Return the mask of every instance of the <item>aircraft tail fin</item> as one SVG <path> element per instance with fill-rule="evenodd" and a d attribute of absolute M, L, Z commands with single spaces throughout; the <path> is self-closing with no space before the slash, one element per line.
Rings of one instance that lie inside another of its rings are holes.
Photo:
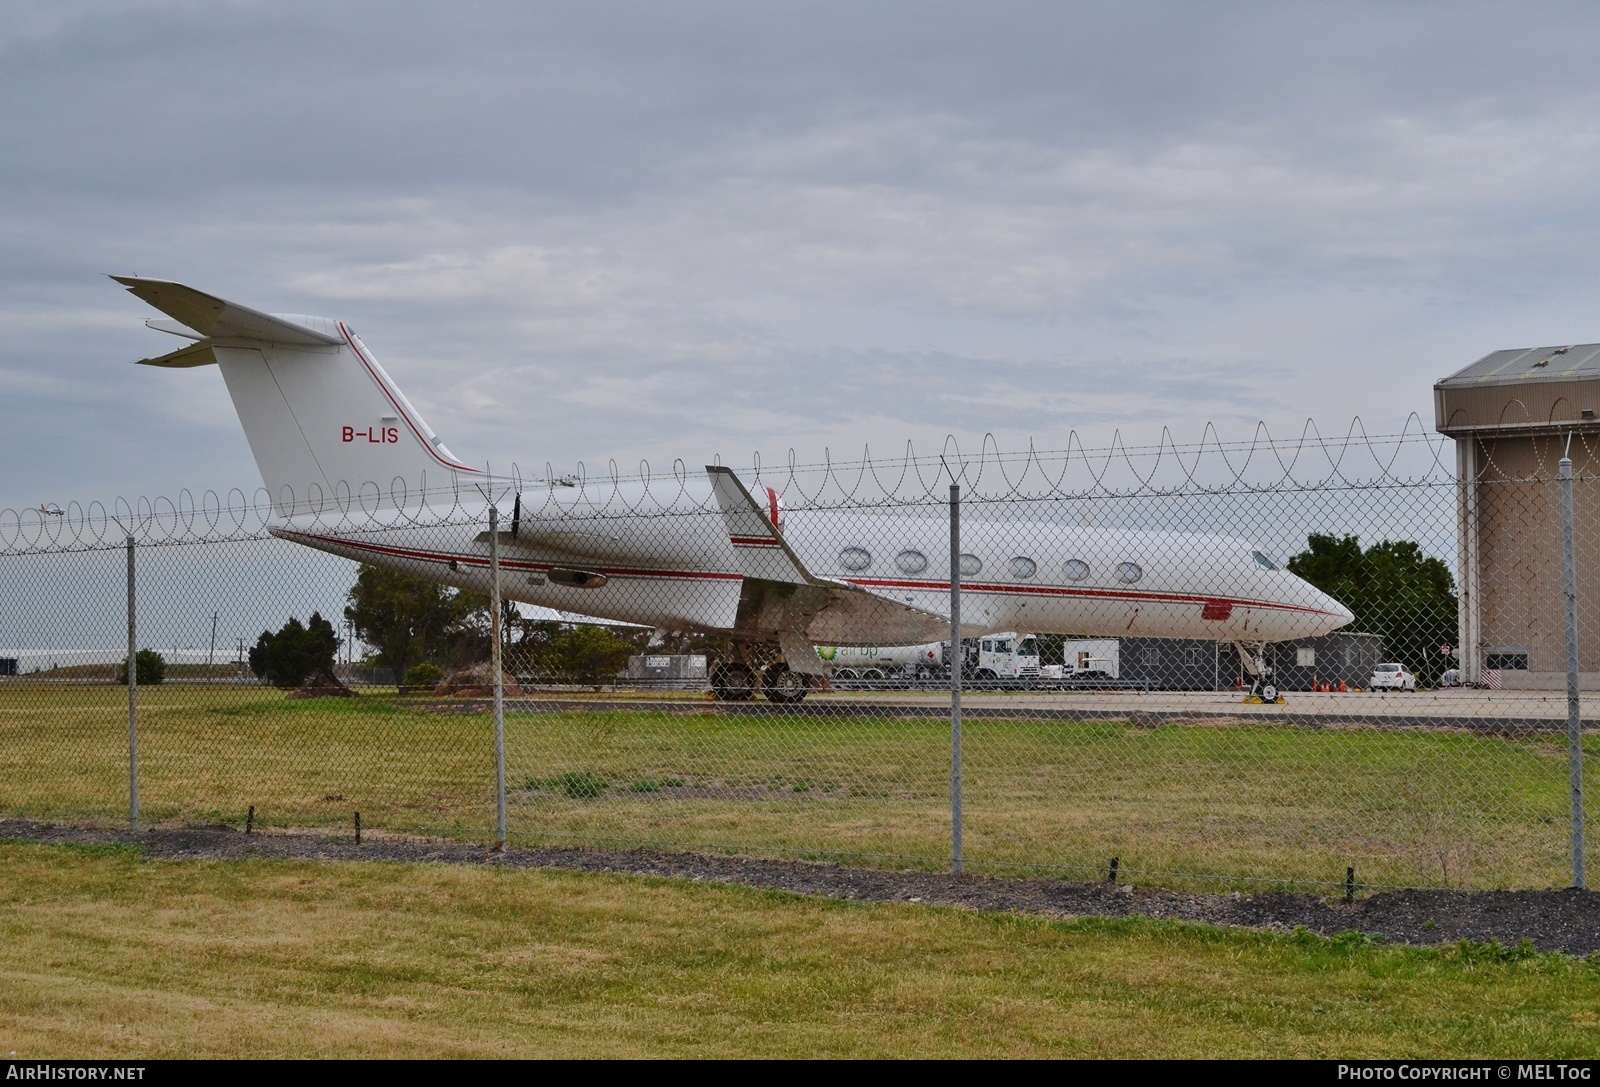
<path fill-rule="evenodd" d="M 277 514 L 286 516 L 328 508 L 364 491 L 369 502 L 390 504 L 425 487 L 447 486 L 456 474 L 481 475 L 451 453 L 346 324 L 326 318 L 262 312 L 176 283 L 135 277 L 112 277 L 135 295 L 176 320 L 150 322 L 152 327 L 196 341 L 166 355 L 139 360 L 142 365 L 185 367 L 218 364 Z"/>

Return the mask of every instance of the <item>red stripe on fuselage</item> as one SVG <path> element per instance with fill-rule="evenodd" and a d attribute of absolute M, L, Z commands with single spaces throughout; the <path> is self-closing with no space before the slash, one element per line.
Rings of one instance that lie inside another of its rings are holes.
<path fill-rule="evenodd" d="M 977 583 L 962 585 L 968 590 L 999 595 L 1048 596 L 1063 598 L 1118 600 L 1133 602 L 1205 604 L 1209 601 L 1226 599 L 1236 607 L 1254 607 L 1334 617 L 1334 613 L 1304 606 L 1243 598 L 1224 598 L 1208 595 L 1048 586 L 1025 586 Z M 419 560 L 487 568 L 490 560 L 484 555 L 464 555 L 384 546 L 281 529 L 286 537 L 317 541 L 345 548 Z M 610 577 L 660 578 L 702 580 L 743 580 L 744 575 L 730 572 L 666 570 L 598 566 L 594 571 Z M 946 593 L 950 586 L 945 582 L 879 579 L 846 579 L 846 583 L 863 588 L 906 589 Z M 512 570 L 546 571 L 560 567 L 558 563 L 539 563 L 501 559 L 501 567 Z"/>

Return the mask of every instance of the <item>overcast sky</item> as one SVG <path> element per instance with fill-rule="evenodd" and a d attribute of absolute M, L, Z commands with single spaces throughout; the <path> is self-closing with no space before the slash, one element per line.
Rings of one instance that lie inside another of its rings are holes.
<path fill-rule="evenodd" d="M 176 344 L 140 324 L 151 312 L 102 273 L 169 277 L 254 307 L 347 319 L 460 457 L 536 473 L 553 466 L 765 460 L 937 448 L 945 438 L 1062 448 L 1070 435 L 1198 438 L 1209 420 L 1230 436 L 1298 432 L 1308 417 L 1341 434 L 1358 413 L 1370 431 L 1395 432 L 1414 411 L 1431 426 L 1431 383 L 1497 347 L 1600 341 L 1600 9 L 1592 4 L 979 3 L 193 3 L 6 0 L 0 27 L 0 507 L 260 482 L 216 369 L 165 371 L 126 365 Z"/>

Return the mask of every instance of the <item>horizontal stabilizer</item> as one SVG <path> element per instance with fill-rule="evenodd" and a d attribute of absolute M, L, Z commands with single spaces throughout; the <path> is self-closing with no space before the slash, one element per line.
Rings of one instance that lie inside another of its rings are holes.
<path fill-rule="evenodd" d="M 156 357 L 137 360 L 137 364 L 173 368 L 185 368 L 216 364 L 217 359 L 211 343 L 202 341 L 188 345 L 175 351 Z"/>
<path fill-rule="evenodd" d="M 218 298 L 174 282 L 134 277 L 111 276 L 137 297 L 204 336 L 255 340 L 281 344 L 326 346 L 342 343 L 339 337 L 292 321 Z"/>

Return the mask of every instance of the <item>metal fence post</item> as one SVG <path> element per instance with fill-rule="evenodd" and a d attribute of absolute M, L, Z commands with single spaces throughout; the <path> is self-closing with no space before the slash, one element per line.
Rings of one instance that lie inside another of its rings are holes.
<path fill-rule="evenodd" d="M 952 823 L 952 871 L 959 876 L 963 868 L 962 769 L 962 673 L 964 661 L 961 641 L 960 496 L 959 484 L 951 484 L 949 502 L 950 532 L 950 558 L 951 626 L 949 659 L 951 712 L 951 801 Z"/>
<path fill-rule="evenodd" d="M 1559 477 L 1561 489 L 1567 671 L 1567 731 L 1569 762 L 1573 887 L 1580 889 L 1585 887 L 1585 847 L 1582 769 L 1582 730 L 1580 714 L 1577 600 L 1573 520 L 1572 462 L 1569 456 L 1564 456 L 1559 463 Z"/>
<path fill-rule="evenodd" d="M 493 703 L 496 780 L 497 850 L 504 853 L 507 843 L 504 725 L 503 706 L 502 621 L 501 613 L 499 520 L 497 507 L 491 504 L 489 511 L 490 560 L 491 588 L 490 594 L 492 615 L 491 624 L 493 678 Z"/>
<path fill-rule="evenodd" d="M 129 795 L 129 813 L 130 829 L 138 830 L 139 821 L 138 774 L 137 692 L 137 658 L 135 541 L 131 533 L 126 536 L 127 645 L 126 675 L 128 692 Z"/>

